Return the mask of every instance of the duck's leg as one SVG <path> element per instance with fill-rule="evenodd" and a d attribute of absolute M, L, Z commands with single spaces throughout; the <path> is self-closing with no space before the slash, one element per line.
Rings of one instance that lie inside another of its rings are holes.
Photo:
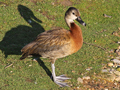
<path fill-rule="evenodd" d="M 68 79 L 72 79 L 70 78 L 69 78 L 64 75 L 56 76 L 55 72 L 55 68 L 54 63 L 51 63 L 52 71 L 52 75 L 54 82 L 60 86 L 61 87 L 69 86 L 68 87 L 70 86 L 66 84 L 68 83 L 66 83 L 60 81 L 64 81 Z"/>

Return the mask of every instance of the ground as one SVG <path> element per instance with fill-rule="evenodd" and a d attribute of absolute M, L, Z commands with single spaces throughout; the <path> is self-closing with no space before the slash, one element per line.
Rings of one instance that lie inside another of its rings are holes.
<path fill-rule="evenodd" d="M 120 72 L 118 68 L 119 64 L 118 63 L 116 68 L 116 63 L 111 61 L 119 57 L 119 51 L 120 29 L 120 9 L 119 0 L 18 0 L 1 0 L 0 3 L 0 64 L 1 62 L 0 69 L 0 90 L 24 90 L 22 89 L 31 90 L 88 90 L 120 90 L 120 81 L 118 80 L 109 78 L 109 76 L 116 71 Z M 64 74 L 73 79 L 65 81 L 69 83 L 70 87 L 61 88 L 57 85 L 50 79 L 51 73 L 51 67 L 49 59 L 40 58 L 38 62 L 34 61 L 33 58 L 29 57 L 22 61 L 18 59 L 22 56 L 20 51 L 22 47 L 30 42 L 35 39 L 38 34 L 43 32 L 47 30 L 58 28 L 64 28 L 69 30 L 64 20 L 65 11 L 71 6 L 76 8 L 80 11 L 81 17 L 83 21 L 87 24 L 86 28 L 75 21 L 75 23 L 81 27 L 84 41 L 82 48 L 78 52 L 64 58 L 58 59 L 55 64 L 56 68 L 56 74 L 59 75 Z M 109 62 L 113 63 L 113 66 L 108 66 Z M 83 77 L 89 77 L 89 79 L 83 79 Z M 102 71 L 105 71 L 108 70 L 108 72 L 103 73 Z M 79 81 L 78 78 L 81 78 L 82 82 Z M 117 75 L 118 78 L 120 75 Z"/>

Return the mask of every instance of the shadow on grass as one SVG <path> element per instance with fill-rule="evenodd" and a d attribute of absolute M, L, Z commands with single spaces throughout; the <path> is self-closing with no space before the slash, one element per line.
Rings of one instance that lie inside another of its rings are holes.
<path fill-rule="evenodd" d="M 45 31 L 44 28 L 38 23 L 42 23 L 42 21 L 36 18 L 33 13 L 30 9 L 22 5 L 18 5 L 18 10 L 21 16 L 21 20 L 23 18 L 25 18 L 23 19 L 31 25 L 31 27 L 23 25 L 20 25 L 14 28 L 13 28 L 7 32 L 6 33 L 3 39 L 0 43 L 0 48 L 5 55 L 5 59 L 6 57 L 7 59 L 8 55 L 21 55 L 21 51 L 22 47 L 29 43 L 35 39 L 37 35 Z M 51 73 L 49 69 L 45 66 L 44 62 L 39 59 L 38 62 L 41 67 L 45 70 L 48 76 L 51 76 Z"/>
<path fill-rule="evenodd" d="M 22 5 L 18 5 L 18 10 L 21 16 L 21 19 L 23 19 L 31 25 L 31 27 L 23 25 L 20 25 L 14 28 L 13 28 L 7 32 L 6 33 L 3 39 L 0 43 L 0 48 L 5 55 L 5 59 L 6 57 L 7 59 L 8 55 L 21 55 L 21 51 L 22 47 L 29 43 L 35 39 L 37 35 L 45 31 L 44 28 L 38 23 L 42 23 L 42 21 L 36 18 L 33 13 L 30 9 Z"/>
<path fill-rule="evenodd" d="M 47 75 L 51 78 L 52 73 L 51 72 L 45 65 L 43 61 L 40 59 L 37 60 L 37 61 L 42 68 L 46 71 Z"/>

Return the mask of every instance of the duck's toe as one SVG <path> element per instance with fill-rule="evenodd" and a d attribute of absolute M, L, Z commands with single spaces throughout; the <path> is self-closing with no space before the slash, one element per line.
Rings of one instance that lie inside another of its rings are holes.
<path fill-rule="evenodd" d="M 59 81 L 64 81 L 72 78 L 69 78 L 64 75 L 59 75 L 61 76 L 56 76 L 56 80 Z"/>
<path fill-rule="evenodd" d="M 63 82 L 55 81 L 54 82 L 61 87 L 66 87 L 64 86 L 70 87 L 67 83 Z"/>
<path fill-rule="evenodd" d="M 64 86 L 71 87 L 67 84 L 69 83 L 63 82 L 64 81 L 72 78 L 69 78 L 64 75 L 59 75 L 61 76 L 56 76 L 56 77 L 54 81 L 54 82 L 61 87 L 66 87 Z"/>

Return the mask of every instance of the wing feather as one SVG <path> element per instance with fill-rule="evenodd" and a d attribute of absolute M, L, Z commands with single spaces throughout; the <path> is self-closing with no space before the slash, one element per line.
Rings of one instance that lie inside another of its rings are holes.
<path fill-rule="evenodd" d="M 35 44 L 29 43 L 32 45 L 29 45 L 29 44 L 24 47 L 23 46 L 22 52 L 23 50 L 23 54 L 26 53 L 29 55 L 33 54 L 37 54 L 42 55 L 51 54 L 52 52 L 57 53 L 58 53 L 59 50 L 59 53 L 61 49 L 62 51 L 60 52 L 64 52 L 64 48 L 63 50 L 64 46 L 66 49 L 66 45 L 69 46 L 71 45 L 69 45 L 70 43 L 70 31 L 63 29 L 60 29 L 56 30 L 50 30 L 42 33 L 38 35 L 35 41 L 32 42 Z M 27 48 L 25 51 L 25 53 L 23 49 L 24 49 Z M 29 47 L 30 46 L 32 47 Z"/>

